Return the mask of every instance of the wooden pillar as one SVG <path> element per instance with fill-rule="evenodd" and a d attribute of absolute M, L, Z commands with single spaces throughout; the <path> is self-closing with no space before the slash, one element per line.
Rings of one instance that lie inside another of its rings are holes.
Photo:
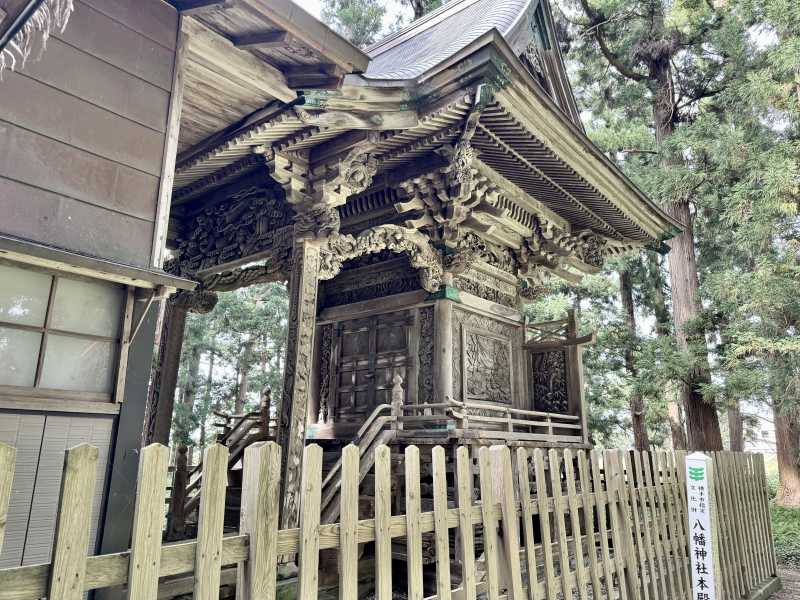
<path fill-rule="evenodd" d="M 436 301 L 434 309 L 434 344 L 435 348 L 434 357 L 434 403 L 441 403 L 453 398 L 454 389 L 453 380 L 453 300 L 446 297 Z"/>
<path fill-rule="evenodd" d="M 204 314 L 210 312 L 217 303 L 216 293 L 204 290 L 195 292 L 181 292 L 167 300 L 159 343 L 159 349 L 148 398 L 148 414 L 145 444 L 156 443 L 168 445 L 171 427 L 175 394 L 187 312 L 194 312 Z"/>
<path fill-rule="evenodd" d="M 169 440 L 181 349 L 183 344 L 186 316 L 188 311 L 188 307 L 176 304 L 168 299 L 164 311 L 162 328 L 157 359 L 154 369 L 153 380 L 149 395 L 149 419 L 146 443 L 159 443 L 169 445 Z"/>
<path fill-rule="evenodd" d="M 310 384 L 313 355 L 320 256 L 319 243 L 309 240 L 300 240 L 295 244 L 289 285 L 290 297 L 289 320 L 283 392 L 278 413 L 278 425 L 277 440 L 283 450 L 282 459 L 283 504 L 281 514 L 281 529 L 298 527 L 300 482 L 309 399 L 311 388 Z"/>
<path fill-rule="evenodd" d="M 584 395 L 584 377 L 582 361 L 583 347 L 579 344 L 572 344 L 564 348 L 567 354 L 568 374 L 568 395 L 571 414 L 578 414 L 581 418 L 583 443 L 589 443 L 589 435 L 587 417 L 587 412 Z M 578 325 L 574 308 L 568 314 L 567 338 L 575 340 L 578 336 Z"/>

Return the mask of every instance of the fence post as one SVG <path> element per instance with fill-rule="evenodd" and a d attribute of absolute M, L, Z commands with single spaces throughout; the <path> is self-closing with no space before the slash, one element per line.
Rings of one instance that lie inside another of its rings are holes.
<path fill-rule="evenodd" d="M 476 600 L 476 584 L 474 546 L 474 533 L 472 521 L 472 493 L 473 479 L 472 466 L 468 446 L 459 446 L 456 453 L 457 467 L 457 491 L 459 514 L 459 525 L 462 555 L 462 584 L 464 600 Z M 413 600 L 410 596 L 409 600 Z"/>
<path fill-rule="evenodd" d="M 691 567 L 692 595 L 693 599 L 702 593 L 707 600 L 716 600 L 723 597 L 722 590 L 722 580 L 720 570 L 720 554 L 718 530 L 718 516 L 716 512 L 716 498 L 714 486 L 714 464 L 712 458 L 696 451 L 686 457 L 685 465 L 686 495 L 688 504 L 687 519 Z"/>
<path fill-rule="evenodd" d="M 128 588 L 128 598 L 132 600 L 153 600 L 157 599 L 161 550 L 161 534 L 164 516 L 163 486 L 166 479 L 169 460 L 169 450 L 166 446 L 155 443 L 144 448 L 140 455 L 137 490 L 129 565 Z"/>
<path fill-rule="evenodd" d="M 205 450 L 203 461 L 203 478 L 200 493 L 196 558 L 195 559 L 195 575 L 194 598 L 198 600 L 217 600 L 219 596 L 221 568 L 227 474 L 229 451 L 227 447 L 217 444 Z"/>
<path fill-rule="evenodd" d="M 249 535 L 248 560 L 239 566 L 237 576 L 237 600 L 247 600 L 274 599 L 276 594 L 279 499 L 280 486 L 275 484 L 280 480 L 281 456 L 281 448 L 274 442 L 254 444 L 245 449 L 243 467 L 243 477 L 240 522 L 240 533 Z"/>
<path fill-rule="evenodd" d="M 360 459 L 358 446 L 351 443 L 342 450 L 342 459 L 340 493 L 340 533 L 339 556 L 339 600 L 345 600 L 358 597 L 358 549 L 357 534 L 359 511 L 359 481 Z"/>
<path fill-rule="evenodd" d="M 520 558 L 519 520 L 517 515 L 510 450 L 506 445 L 491 446 L 490 450 L 493 466 L 493 476 L 496 496 L 501 505 L 502 515 L 502 537 L 508 569 L 509 582 L 508 583 L 509 597 L 515 600 L 524 600 Z"/>
<path fill-rule="evenodd" d="M 420 475 L 420 456 L 418 446 L 410 445 L 405 450 L 405 482 L 407 535 L 406 540 L 407 548 L 408 600 L 423 600 L 423 575 L 421 535 L 420 524 L 421 502 Z"/>
<path fill-rule="evenodd" d="M 86 444 L 82 444 L 67 451 L 61 489 L 50 577 L 48 598 L 63 600 L 79 600 L 83 598 L 90 530 L 90 526 L 96 477 L 96 470 L 99 452 L 97 447 Z"/>
<path fill-rule="evenodd" d="M 313 444 L 305 447 L 301 478 L 301 483 L 299 491 L 301 495 L 299 552 L 298 563 L 298 598 L 313 600 L 318 596 L 319 549 L 320 545 L 319 536 L 321 492 L 322 452 L 321 446 Z"/>
<path fill-rule="evenodd" d="M 448 506 L 446 460 L 444 448 L 437 446 L 432 449 L 434 512 L 434 534 L 435 538 L 437 600 L 450 600 L 451 596 L 449 541 L 449 532 L 447 524 L 447 514 Z"/>
<path fill-rule="evenodd" d="M 375 528 L 376 590 L 376 600 L 391 600 L 392 594 L 392 544 L 390 528 L 391 514 L 391 459 L 389 447 L 381 444 L 374 453 L 375 460 L 374 470 L 375 484 L 374 513 Z M 305 600 L 305 596 L 299 596 Z"/>

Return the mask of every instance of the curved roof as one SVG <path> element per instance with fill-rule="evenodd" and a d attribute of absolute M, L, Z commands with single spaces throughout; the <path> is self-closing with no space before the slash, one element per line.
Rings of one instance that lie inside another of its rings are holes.
<path fill-rule="evenodd" d="M 414 79 L 450 57 L 490 30 L 497 29 L 506 39 L 528 11 L 533 0 L 454 0 L 368 48 L 366 53 L 372 58 L 364 76 L 370 79 Z"/>

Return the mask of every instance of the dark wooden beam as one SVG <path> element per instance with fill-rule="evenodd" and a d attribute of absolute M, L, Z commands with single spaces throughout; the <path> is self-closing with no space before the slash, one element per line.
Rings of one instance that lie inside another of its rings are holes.
<path fill-rule="evenodd" d="M 197 14 L 214 10 L 223 10 L 232 7 L 235 2 L 232 0 L 172 0 L 173 6 L 181 13 L 185 15 L 190 15 Z"/>
<path fill-rule="evenodd" d="M 329 63 L 317 63 L 315 64 L 310 64 L 293 66 L 285 70 L 287 76 L 295 76 L 300 77 L 304 76 L 337 75 L 337 69 L 336 65 Z"/>
<path fill-rule="evenodd" d="M 0 43 L 0 51 L 2 51 L 25 23 L 41 5 L 44 0 L 13 0 L 5 4 L 5 10 L 0 11 Z"/>
<path fill-rule="evenodd" d="M 236 47 L 243 49 L 250 49 L 283 47 L 291 42 L 292 38 L 287 31 L 277 31 L 261 32 L 233 37 L 233 42 Z"/>

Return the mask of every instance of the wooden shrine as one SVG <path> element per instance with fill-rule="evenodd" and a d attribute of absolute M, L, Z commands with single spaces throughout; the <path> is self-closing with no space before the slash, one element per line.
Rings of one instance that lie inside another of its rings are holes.
<path fill-rule="evenodd" d="M 580 336 L 574 316 L 554 323 L 526 324 L 522 304 L 537 297 L 550 276 L 577 283 L 583 274 L 597 272 L 607 257 L 660 243 L 677 225 L 636 189 L 584 135 L 564 68 L 546 1 L 464 0 L 450 3 L 357 56 L 350 65 L 290 64 L 290 60 L 319 61 L 319 53 L 296 51 L 297 39 L 251 32 L 244 6 L 201 12 L 184 20 L 184 30 L 207 43 L 207 52 L 193 50 L 193 36 L 188 38 L 188 82 L 204 72 L 199 66 L 217 54 L 256 57 L 284 73 L 289 87 L 302 89 L 293 102 L 278 99 L 210 136 L 198 125 L 236 107 L 241 85 L 224 86 L 213 99 L 190 87 L 186 90 L 167 241 L 173 257 L 164 267 L 173 274 L 200 282 L 197 291 L 174 298 L 156 386 L 151 397 L 150 439 L 166 441 L 183 318 L 187 310 L 208 310 L 216 293 L 260 282 L 289 281 L 291 313 L 285 379 L 272 430 L 246 416 L 226 430 L 235 466 L 248 443 L 275 438 L 283 448 L 283 527 L 295 526 L 303 448 L 310 439 L 326 448 L 322 516 L 331 521 L 338 515 L 339 455 L 344 444 L 358 444 L 365 474 L 378 444 L 392 444 L 399 454 L 406 445 L 509 445 L 586 448 L 589 444 L 581 376 L 581 346 L 593 338 Z M 187 506 L 196 506 L 202 466 L 191 475 Z M 447 31 L 467 31 L 455 40 Z"/>

